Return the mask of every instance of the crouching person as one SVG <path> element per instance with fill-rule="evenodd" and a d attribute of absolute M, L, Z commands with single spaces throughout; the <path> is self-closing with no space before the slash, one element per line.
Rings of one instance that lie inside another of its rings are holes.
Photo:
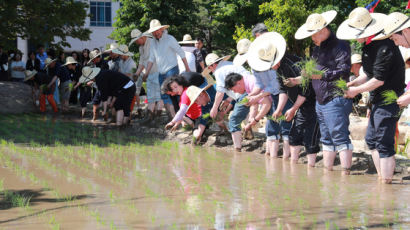
<path fill-rule="evenodd" d="M 231 133 L 234 146 L 235 150 L 240 151 L 242 146 L 242 141 L 241 122 L 249 115 L 248 123 L 245 129 L 248 130 L 253 126 L 269 112 L 272 103 L 269 92 L 267 93 L 256 103 L 252 104 L 249 103 L 248 94 L 252 92 L 252 91 L 255 86 L 256 79 L 254 75 L 242 75 L 235 73 L 229 73 L 225 79 L 225 88 L 241 95 L 238 99 L 231 116 L 229 120 L 229 132 Z M 258 109 L 260 104 L 261 106 L 260 112 Z"/>
<path fill-rule="evenodd" d="M 26 69 L 25 73 L 26 77 L 23 81 L 28 81 L 33 79 L 36 84 L 40 85 L 40 96 L 39 100 L 40 104 L 40 111 L 45 113 L 46 109 L 46 98 L 52 107 L 53 110 L 56 114 L 58 111 L 57 106 L 54 100 L 53 96 L 54 94 L 55 84 L 54 84 L 49 88 L 46 86 L 52 81 L 52 77 L 44 72 L 38 72 L 35 70 L 31 71 Z"/>
<path fill-rule="evenodd" d="M 136 91 L 136 87 L 134 83 L 130 78 L 123 74 L 115 71 L 107 70 L 102 70 L 99 68 L 84 67 L 82 71 L 82 76 L 80 79 L 80 83 L 88 82 L 91 81 L 95 82 L 97 87 L 101 94 L 101 99 L 104 104 L 104 111 L 106 111 L 108 97 L 112 97 L 110 104 L 108 106 L 111 108 L 115 108 L 116 114 L 116 124 L 119 126 L 124 125 L 129 123 L 130 113 L 130 109 L 131 103 Z"/>
<path fill-rule="evenodd" d="M 182 121 L 186 113 L 189 113 L 192 108 L 199 106 L 201 110 L 201 116 L 194 120 L 196 128 L 193 133 L 193 136 L 195 140 L 195 143 L 199 143 L 203 134 L 205 130 L 209 124 L 210 120 L 210 112 L 215 100 L 216 91 L 212 85 L 209 85 L 201 89 L 195 86 L 189 86 L 185 92 L 185 93 L 181 95 L 181 104 L 180 108 L 175 116 L 172 121 L 167 124 L 165 128 L 168 129 L 172 127 L 172 130 L 175 130 Z M 222 122 L 217 125 L 223 125 L 223 120 Z"/>

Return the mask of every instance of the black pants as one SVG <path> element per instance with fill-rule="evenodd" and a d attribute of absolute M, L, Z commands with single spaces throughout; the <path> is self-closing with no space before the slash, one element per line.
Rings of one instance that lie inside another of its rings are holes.
<path fill-rule="evenodd" d="M 87 86 L 80 86 L 80 104 L 82 108 L 86 107 L 87 106 L 87 102 L 91 101 L 91 87 Z"/>
<path fill-rule="evenodd" d="M 131 103 L 134 97 L 136 92 L 136 87 L 134 83 L 132 86 L 126 89 L 122 89 L 119 93 L 114 104 L 114 107 L 116 111 L 123 110 L 124 112 L 124 116 L 129 118 L 130 114 Z"/>

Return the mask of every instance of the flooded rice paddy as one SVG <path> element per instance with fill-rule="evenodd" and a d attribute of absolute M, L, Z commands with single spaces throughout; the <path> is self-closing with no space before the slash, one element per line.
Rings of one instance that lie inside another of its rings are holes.
<path fill-rule="evenodd" d="M 212 148 L 186 146 L 177 142 L 163 141 L 150 137 L 129 135 L 128 130 L 108 129 L 87 125 L 54 120 L 38 115 L 2 116 L 0 120 L 0 200 L 0 229 L 410 229 L 410 186 L 406 184 L 384 185 L 377 182 L 376 175 L 341 176 L 339 172 L 324 173 L 322 169 L 310 168 L 305 165 L 296 165 L 280 159 L 271 159 L 257 153 L 245 153 L 225 152 Z"/>

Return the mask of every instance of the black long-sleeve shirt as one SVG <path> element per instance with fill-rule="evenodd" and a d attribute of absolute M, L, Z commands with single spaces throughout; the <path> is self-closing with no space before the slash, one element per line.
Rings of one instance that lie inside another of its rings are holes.
<path fill-rule="evenodd" d="M 118 97 L 118 96 L 121 92 L 126 84 L 130 82 L 130 78 L 123 74 L 122 73 L 110 70 L 101 70 L 100 72 L 95 78 L 98 89 L 101 93 L 101 97 L 102 101 L 106 101 L 107 100 L 109 96 L 113 96 Z"/>

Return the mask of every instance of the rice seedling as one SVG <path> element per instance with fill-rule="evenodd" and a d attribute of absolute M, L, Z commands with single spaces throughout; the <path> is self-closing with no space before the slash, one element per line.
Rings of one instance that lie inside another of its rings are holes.
<path fill-rule="evenodd" d="M 272 116 L 267 116 L 267 119 L 270 120 L 275 121 L 273 122 L 279 123 L 286 120 L 286 117 L 283 115 L 282 115 L 277 118 L 276 119 Z"/>
<path fill-rule="evenodd" d="M 346 81 L 341 78 L 339 79 L 334 82 L 334 86 L 335 86 L 337 90 L 335 94 L 338 96 L 343 96 L 346 91 L 348 90 L 347 83 Z"/>
<path fill-rule="evenodd" d="M 306 92 L 309 86 L 309 84 L 311 80 L 312 75 L 323 75 L 323 73 L 327 70 L 318 70 L 317 67 L 317 62 L 315 59 L 311 58 L 308 58 L 304 60 L 296 64 L 294 64 L 304 72 L 301 77 L 301 85 L 303 92 Z"/>
<path fill-rule="evenodd" d="M 389 105 L 395 103 L 396 103 L 397 99 L 398 99 L 398 97 L 395 91 L 391 90 L 385 90 L 387 91 L 383 91 L 381 94 L 383 98 L 383 104 L 381 105 Z"/>
<path fill-rule="evenodd" d="M 241 101 L 238 102 L 239 105 L 245 105 L 249 102 L 249 98 L 248 97 L 244 97 Z"/>
<path fill-rule="evenodd" d="M 60 228 L 60 224 L 55 220 L 55 216 L 54 215 L 50 218 L 49 222 L 48 222 L 51 228 L 51 229 L 55 230 L 59 230 Z"/>

